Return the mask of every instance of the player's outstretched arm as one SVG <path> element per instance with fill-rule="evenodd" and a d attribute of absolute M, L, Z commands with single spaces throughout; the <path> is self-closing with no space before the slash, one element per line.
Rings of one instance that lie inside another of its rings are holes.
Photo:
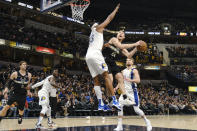
<path fill-rule="evenodd" d="M 116 14 L 117 13 L 120 6 L 120 4 L 118 4 L 114 10 L 107 18 L 104 22 L 97 26 L 96 30 L 98 30 L 96 31 L 102 33 L 104 29 L 114 18 Z"/>
<path fill-rule="evenodd" d="M 42 80 L 42 81 L 37 83 L 32 86 L 31 85 L 32 89 L 36 89 L 35 88 L 43 85 L 44 84 L 44 80 Z"/>
<path fill-rule="evenodd" d="M 137 48 L 136 47 L 131 51 L 129 53 L 127 49 L 123 49 L 122 51 L 123 55 L 124 55 L 128 58 L 132 58 L 135 53 L 137 52 Z"/>
<path fill-rule="evenodd" d="M 118 39 L 114 37 L 115 38 L 111 38 L 109 42 L 110 43 L 121 49 L 127 49 L 139 46 L 140 45 L 140 41 L 137 42 L 132 44 L 121 44 L 121 41 L 120 43 Z"/>

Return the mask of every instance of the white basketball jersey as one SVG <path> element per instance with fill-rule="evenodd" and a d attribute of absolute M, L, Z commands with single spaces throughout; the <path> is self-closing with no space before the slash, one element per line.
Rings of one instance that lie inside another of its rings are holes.
<path fill-rule="evenodd" d="M 136 88 L 137 88 L 137 84 L 133 82 L 129 82 L 125 80 L 124 79 L 125 90 L 129 92 L 130 91 L 131 91 Z M 123 74 L 124 78 L 127 78 L 134 79 L 134 75 L 133 70 L 136 68 L 128 69 L 127 68 L 123 70 Z"/>
<path fill-rule="evenodd" d="M 53 87 L 50 83 L 49 80 L 52 76 L 53 78 L 53 75 L 51 75 L 46 78 L 45 79 L 41 90 L 39 91 L 42 91 L 48 94 L 49 93 L 50 93 Z"/>
<path fill-rule="evenodd" d="M 93 28 L 89 38 L 89 48 L 98 50 L 102 50 L 102 48 L 104 43 L 103 34 L 96 31 L 96 28 Z"/>

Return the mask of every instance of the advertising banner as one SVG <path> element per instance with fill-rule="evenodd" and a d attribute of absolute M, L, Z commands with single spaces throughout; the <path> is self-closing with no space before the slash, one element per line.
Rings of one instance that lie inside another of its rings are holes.
<path fill-rule="evenodd" d="M 38 46 L 37 48 L 36 46 L 36 51 L 38 52 L 50 54 L 55 54 L 55 50 L 53 49 L 42 47 Z"/>

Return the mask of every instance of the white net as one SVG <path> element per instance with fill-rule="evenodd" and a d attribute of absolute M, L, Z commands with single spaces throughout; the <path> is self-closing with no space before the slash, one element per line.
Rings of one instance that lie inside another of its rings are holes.
<path fill-rule="evenodd" d="M 83 20 L 83 16 L 84 12 L 88 7 L 90 5 L 90 1 L 88 0 L 77 0 L 70 5 L 71 6 L 72 14 L 72 18 L 76 20 L 82 21 Z"/>

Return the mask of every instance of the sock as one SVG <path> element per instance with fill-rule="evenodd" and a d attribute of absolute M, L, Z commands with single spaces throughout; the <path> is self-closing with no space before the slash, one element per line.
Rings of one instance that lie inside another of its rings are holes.
<path fill-rule="evenodd" d="M 146 122 L 147 119 L 146 116 L 143 116 L 143 118 Z"/>
<path fill-rule="evenodd" d="M 121 109 L 122 110 L 118 111 L 118 127 L 122 127 L 122 123 L 123 111 L 123 106 L 121 104 L 120 108 L 121 106 Z"/>
<path fill-rule="evenodd" d="M 148 119 L 145 117 L 144 116 L 144 120 L 146 124 L 148 123 Z"/>
<path fill-rule="evenodd" d="M 103 106 L 104 104 L 102 100 L 102 94 L 100 86 L 94 86 L 94 88 L 97 98 L 99 102 L 100 103 L 98 104 Z"/>
<path fill-rule="evenodd" d="M 41 123 L 43 119 L 43 117 L 41 115 L 38 120 L 37 125 L 41 124 Z"/>
<path fill-rule="evenodd" d="M 118 118 L 118 126 L 121 127 L 122 125 L 122 118 Z"/>

